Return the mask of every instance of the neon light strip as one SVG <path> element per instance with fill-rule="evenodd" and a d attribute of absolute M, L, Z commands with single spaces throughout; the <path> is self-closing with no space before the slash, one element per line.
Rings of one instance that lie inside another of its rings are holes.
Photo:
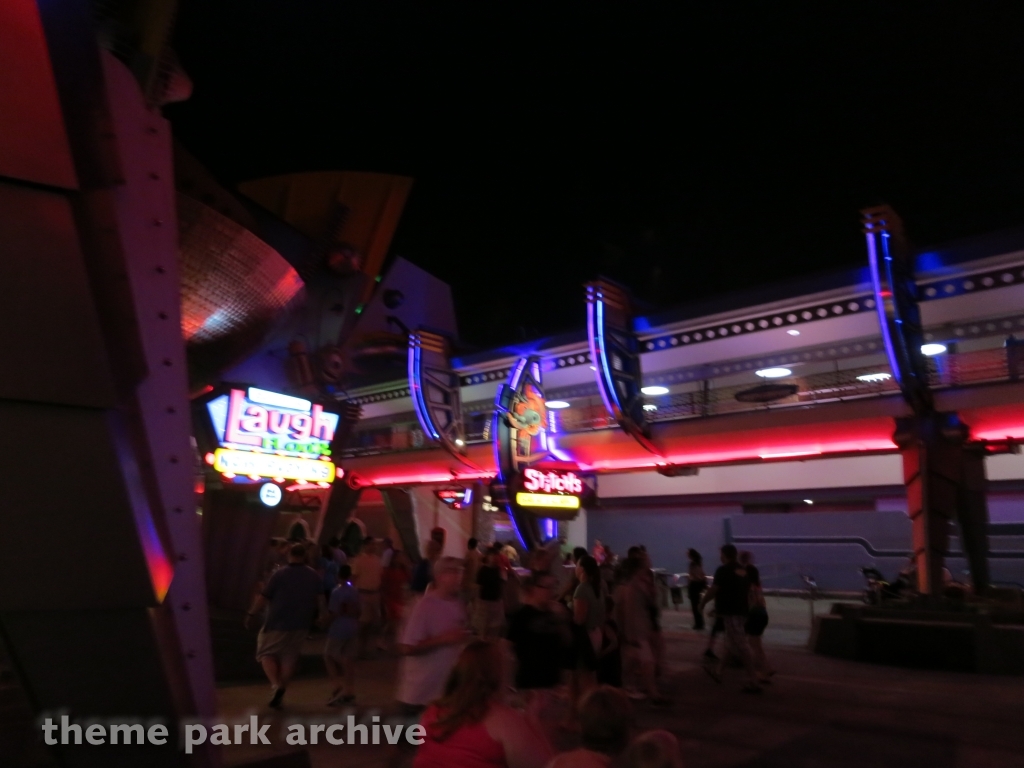
<path fill-rule="evenodd" d="M 309 413 L 312 408 L 312 403 L 308 400 L 261 389 L 253 387 L 249 387 L 247 396 L 249 401 L 266 405 L 275 406 Z"/>
<path fill-rule="evenodd" d="M 881 282 L 881 272 L 879 267 L 876 241 L 874 233 L 868 232 L 866 236 L 867 247 L 872 280 L 872 284 L 881 333 L 886 353 L 892 372 L 898 383 L 902 385 L 902 369 L 896 357 L 886 311 L 885 299 Z M 893 287 L 890 273 L 887 266 L 886 274 L 891 288 Z M 887 262 L 892 260 L 887 252 L 884 257 Z"/>
<path fill-rule="evenodd" d="M 606 353 L 603 323 L 603 296 L 598 289 L 594 289 L 594 300 L 588 303 L 588 334 L 592 360 L 600 366 L 597 378 L 598 388 L 607 411 L 613 418 L 617 418 L 620 411 L 619 405 L 612 381 Z"/>
<path fill-rule="evenodd" d="M 524 357 L 520 359 L 509 381 L 509 387 L 513 390 L 517 389 L 519 384 L 520 379 L 525 369 L 528 359 Z M 539 376 L 538 378 L 538 384 L 539 382 Z"/>
<path fill-rule="evenodd" d="M 441 439 L 430 418 L 421 384 L 421 349 L 418 337 L 412 335 L 409 342 L 408 371 L 411 398 L 413 402 L 416 415 L 421 427 L 425 434 L 432 437 L 436 440 Z"/>
<path fill-rule="evenodd" d="M 456 481 L 474 479 L 491 479 L 496 475 L 489 473 L 470 473 L 454 475 L 450 474 L 440 473 L 436 474 L 426 474 L 372 478 L 364 487 L 376 487 L 384 485 L 404 485 L 449 483 Z"/>
<path fill-rule="evenodd" d="M 505 484 L 506 480 L 501 473 L 501 463 L 500 448 L 498 440 L 499 428 L 498 420 L 502 417 L 501 402 L 502 390 L 499 386 L 496 396 L 492 436 L 495 460 L 495 465 L 498 471 L 497 476 L 500 483 Z M 508 385 L 511 390 L 516 390 L 523 372 L 529 359 L 523 356 L 518 362 L 510 377 Z M 526 547 L 526 542 L 516 523 L 511 504 L 506 504 L 506 511 L 510 521 L 512 529 L 522 545 Z"/>

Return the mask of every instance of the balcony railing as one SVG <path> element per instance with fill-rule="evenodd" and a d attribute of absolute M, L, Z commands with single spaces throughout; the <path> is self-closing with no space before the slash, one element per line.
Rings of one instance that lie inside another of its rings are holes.
<path fill-rule="evenodd" d="M 799 376 L 799 367 L 795 375 L 767 382 L 795 386 L 795 391 L 765 402 L 753 402 L 736 397 L 757 387 L 757 381 L 739 385 L 716 386 L 716 378 L 694 383 L 691 390 L 650 398 L 650 404 L 657 408 L 649 413 L 652 422 L 666 422 L 754 411 L 768 411 L 889 395 L 899 391 L 894 378 L 881 379 L 876 375 L 889 373 L 887 368 L 875 366 Z M 966 386 L 1017 379 L 1022 367 L 1006 347 L 969 352 L 946 354 L 929 359 L 930 384 L 936 389 Z M 411 412 L 407 421 L 355 431 L 343 453 L 346 457 L 371 455 L 420 449 L 429 446 Z M 555 413 L 557 431 L 569 433 L 618 427 L 608 415 L 600 398 L 596 396 L 572 399 L 572 407 Z M 470 405 L 464 415 L 467 429 L 467 440 L 470 444 L 490 440 L 491 412 L 486 410 L 475 411 Z"/>

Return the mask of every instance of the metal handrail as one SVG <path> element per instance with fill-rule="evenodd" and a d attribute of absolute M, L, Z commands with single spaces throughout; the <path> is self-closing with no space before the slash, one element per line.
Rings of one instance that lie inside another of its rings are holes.
<path fill-rule="evenodd" d="M 716 381 L 695 382 L 693 390 L 658 398 L 657 409 L 649 414 L 651 423 L 670 422 L 743 412 L 776 410 L 892 395 L 899 391 L 893 378 L 883 381 L 859 381 L 858 376 L 886 371 L 884 365 L 790 377 L 785 380 L 800 387 L 795 393 L 770 403 L 741 402 L 735 398 L 738 393 L 751 388 L 752 384 L 715 387 L 705 385 Z M 1010 380 L 1008 355 L 1005 348 L 948 354 L 929 360 L 929 380 L 934 390 Z M 344 457 L 365 456 L 430 448 L 415 420 L 414 414 L 410 412 L 408 421 L 375 428 L 353 431 L 349 444 L 341 451 Z M 558 412 L 559 432 L 569 433 L 618 428 L 597 395 L 576 400 L 573 408 Z M 467 418 L 466 443 L 481 443 L 487 441 L 489 420 L 484 419 L 478 429 L 470 429 L 473 419 Z"/>

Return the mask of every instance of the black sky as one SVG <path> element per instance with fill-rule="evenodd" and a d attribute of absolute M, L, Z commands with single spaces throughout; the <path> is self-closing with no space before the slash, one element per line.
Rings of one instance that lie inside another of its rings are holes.
<path fill-rule="evenodd" d="M 277 173 L 335 168 L 411 174 L 417 180 L 392 250 L 452 284 L 462 335 L 471 344 L 493 345 L 583 325 L 583 282 L 602 273 L 628 284 L 641 299 L 657 307 L 865 261 L 857 210 L 884 199 L 902 214 L 911 238 L 921 246 L 1024 223 L 1024 23 L 1020 4 L 871 2 L 684 4 L 684 9 L 600 11 L 583 4 L 517 4 L 504 16 L 484 2 L 431 7 L 316 0 L 182 0 L 174 45 L 196 86 L 191 100 L 166 110 L 181 141 L 227 183 Z"/>

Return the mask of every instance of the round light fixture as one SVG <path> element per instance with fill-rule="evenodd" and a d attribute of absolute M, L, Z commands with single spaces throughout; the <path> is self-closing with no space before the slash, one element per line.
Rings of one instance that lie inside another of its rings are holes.
<path fill-rule="evenodd" d="M 566 401 L 556 400 L 552 400 L 550 401 L 546 401 L 545 405 L 550 409 L 556 410 L 568 408 L 570 407 L 570 403 Z"/>
<path fill-rule="evenodd" d="M 460 447 L 465 445 L 465 442 L 461 439 L 456 439 L 454 442 L 455 445 Z"/>
<path fill-rule="evenodd" d="M 791 336 L 798 336 L 800 335 L 800 331 L 795 329 L 789 329 L 788 331 L 787 329 L 787 334 Z"/>
<path fill-rule="evenodd" d="M 662 386 L 647 386 L 641 388 L 642 394 L 652 396 L 665 395 L 669 393 L 669 388 Z"/>
<path fill-rule="evenodd" d="M 259 494 L 259 498 L 262 503 L 270 508 L 278 505 L 282 498 L 282 493 L 281 489 L 278 485 L 271 483 L 265 483 L 260 487 Z"/>
<path fill-rule="evenodd" d="M 755 371 L 756 375 L 763 378 L 780 378 L 789 376 L 793 373 L 790 369 L 782 367 L 774 367 Z"/>
<path fill-rule="evenodd" d="M 644 411 L 651 412 L 659 410 L 656 405 L 648 403 L 642 406 Z"/>
<path fill-rule="evenodd" d="M 921 346 L 921 352 L 926 356 L 934 356 L 942 354 L 947 351 L 946 345 L 939 343 L 928 343 Z"/>
<path fill-rule="evenodd" d="M 890 373 L 879 372 L 881 373 L 875 373 L 860 375 L 855 378 L 859 381 L 869 383 L 875 383 L 888 380 L 892 377 Z"/>
<path fill-rule="evenodd" d="M 803 502 L 808 505 L 812 505 L 814 504 L 813 500 L 809 499 L 804 499 Z"/>

